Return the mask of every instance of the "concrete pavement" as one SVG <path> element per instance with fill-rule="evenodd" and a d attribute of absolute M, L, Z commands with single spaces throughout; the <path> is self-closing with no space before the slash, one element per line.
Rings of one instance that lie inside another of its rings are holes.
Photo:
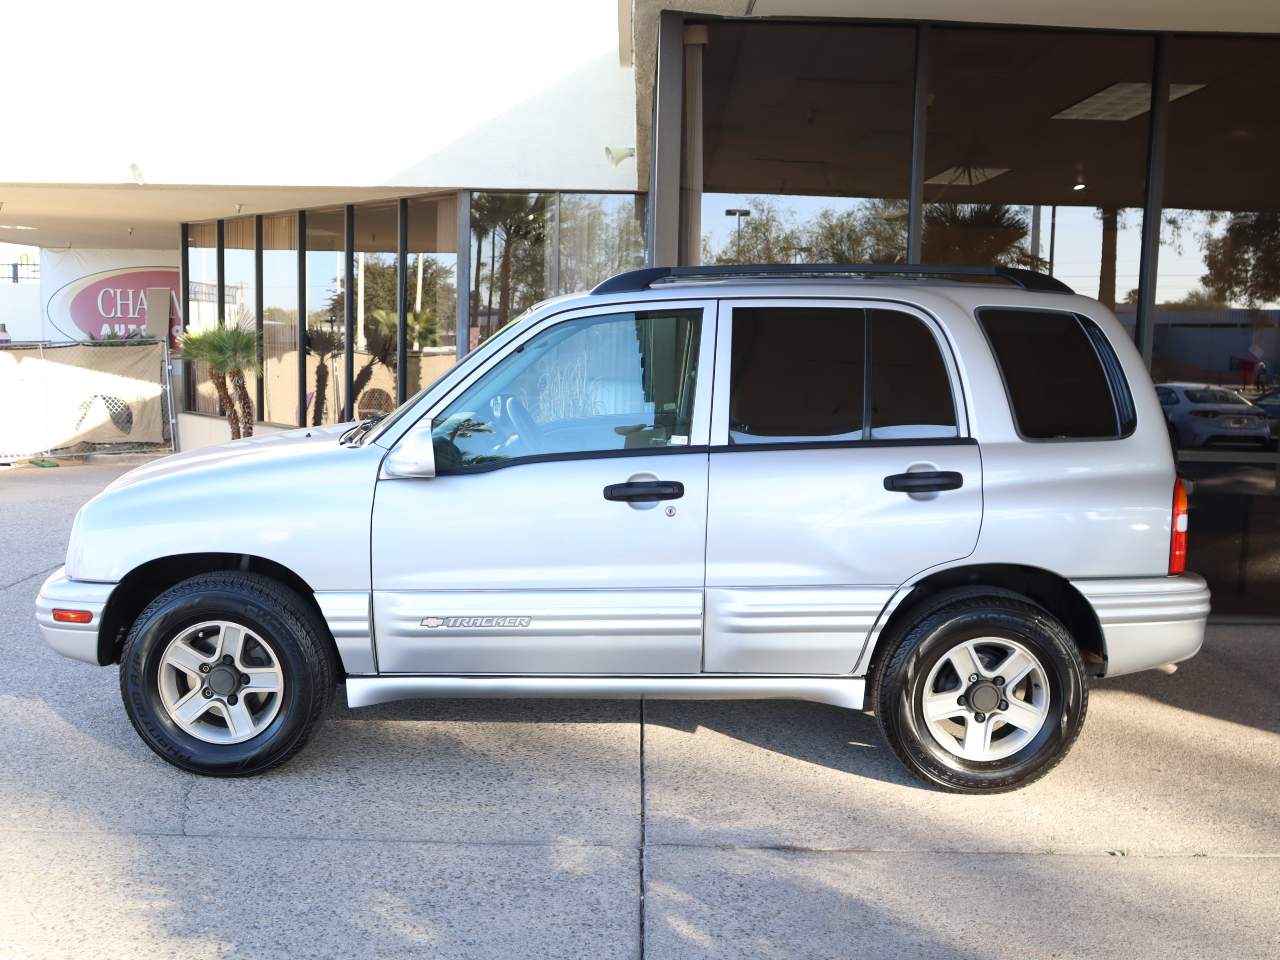
<path fill-rule="evenodd" d="M 1280 638 L 1271 627 L 1214 627 L 1205 651 L 1173 676 L 1146 674 L 1095 685 L 1085 729 L 1071 756 L 1050 777 L 1021 792 L 989 798 L 955 797 L 923 788 L 900 771 L 870 717 L 806 703 L 419 702 L 350 711 L 339 703 L 307 749 L 281 770 L 246 780 L 209 780 L 179 772 L 154 757 L 134 734 L 119 702 L 116 672 L 75 664 L 45 648 L 34 626 L 31 600 L 45 572 L 60 563 L 74 509 L 121 471 L 108 465 L 0 473 L 0 958 L 125 957 L 1020 957 L 1276 957 L 1280 951 Z"/>

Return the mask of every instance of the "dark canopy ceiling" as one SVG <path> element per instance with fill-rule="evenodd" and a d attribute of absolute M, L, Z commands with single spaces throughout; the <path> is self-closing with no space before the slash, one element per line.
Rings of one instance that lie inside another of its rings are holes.
<path fill-rule="evenodd" d="M 961 183 L 925 185 L 927 200 L 1141 207 L 1144 194 L 1149 112 L 1118 119 L 1057 119 L 1053 116 L 1119 84 L 1150 84 L 1155 41 L 1147 34 L 938 27 L 931 29 L 925 180 L 947 174 Z M 907 27 L 848 24 L 711 22 L 704 58 L 704 189 L 708 192 L 777 193 L 906 198 L 910 166 L 915 30 Z M 1171 83 L 1204 85 L 1171 103 L 1165 206 L 1247 211 L 1280 205 L 1273 168 L 1280 153 L 1280 72 L 1273 68 L 1280 38 L 1174 37 L 1171 43 Z"/>

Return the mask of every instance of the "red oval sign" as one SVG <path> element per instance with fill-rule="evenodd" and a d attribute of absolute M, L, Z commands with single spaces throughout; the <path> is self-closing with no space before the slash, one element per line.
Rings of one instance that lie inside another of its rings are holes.
<path fill-rule="evenodd" d="M 148 288 L 167 287 L 177 293 L 180 273 L 174 268 L 146 268 L 117 271 L 95 280 L 76 292 L 70 302 L 68 313 L 76 327 L 92 338 L 103 338 L 111 335 L 124 336 L 135 332 L 146 333 L 146 293 Z"/>

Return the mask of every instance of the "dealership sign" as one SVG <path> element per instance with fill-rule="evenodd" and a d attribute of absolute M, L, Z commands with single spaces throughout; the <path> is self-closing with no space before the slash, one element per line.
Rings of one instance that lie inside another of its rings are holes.
<path fill-rule="evenodd" d="M 94 339 L 101 339 L 112 335 L 121 336 L 138 333 L 146 334 L 148 288 L 167 287 L 176 293 L 178 286 L 178 270 L 166 269 L 128 269 L 96 278 L 85 278 L 81 287 L 71 296 L 68 306 L 69 317 L 76 328 Z"/>
<path fill-rule="evenodd" d="M 97 340 L 148 334 L 148 297 L 161 287 L 173 292 L 166 313 L 172 319 L 179 288 L 179 271 L 176 263 L 164 261 L 177 258 L 167 251 L 42 251 L 42 285 L 45 303 L 48 339 Z M 171 325 L 167 322 L 157 324 L 152 324 L 153 337 Z"/>

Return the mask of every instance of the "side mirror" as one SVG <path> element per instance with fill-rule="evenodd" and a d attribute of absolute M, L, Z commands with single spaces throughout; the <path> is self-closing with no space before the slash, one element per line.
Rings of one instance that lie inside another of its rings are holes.
<path fill-rule="evenodd" d="M 429 425 L 425 428 L 411 430 L 384 459 L 382 472 L 384 476 L 394 478 L 427 478 L 434 477 L 436 473 L 434 447 L 434 439 Z"/>

